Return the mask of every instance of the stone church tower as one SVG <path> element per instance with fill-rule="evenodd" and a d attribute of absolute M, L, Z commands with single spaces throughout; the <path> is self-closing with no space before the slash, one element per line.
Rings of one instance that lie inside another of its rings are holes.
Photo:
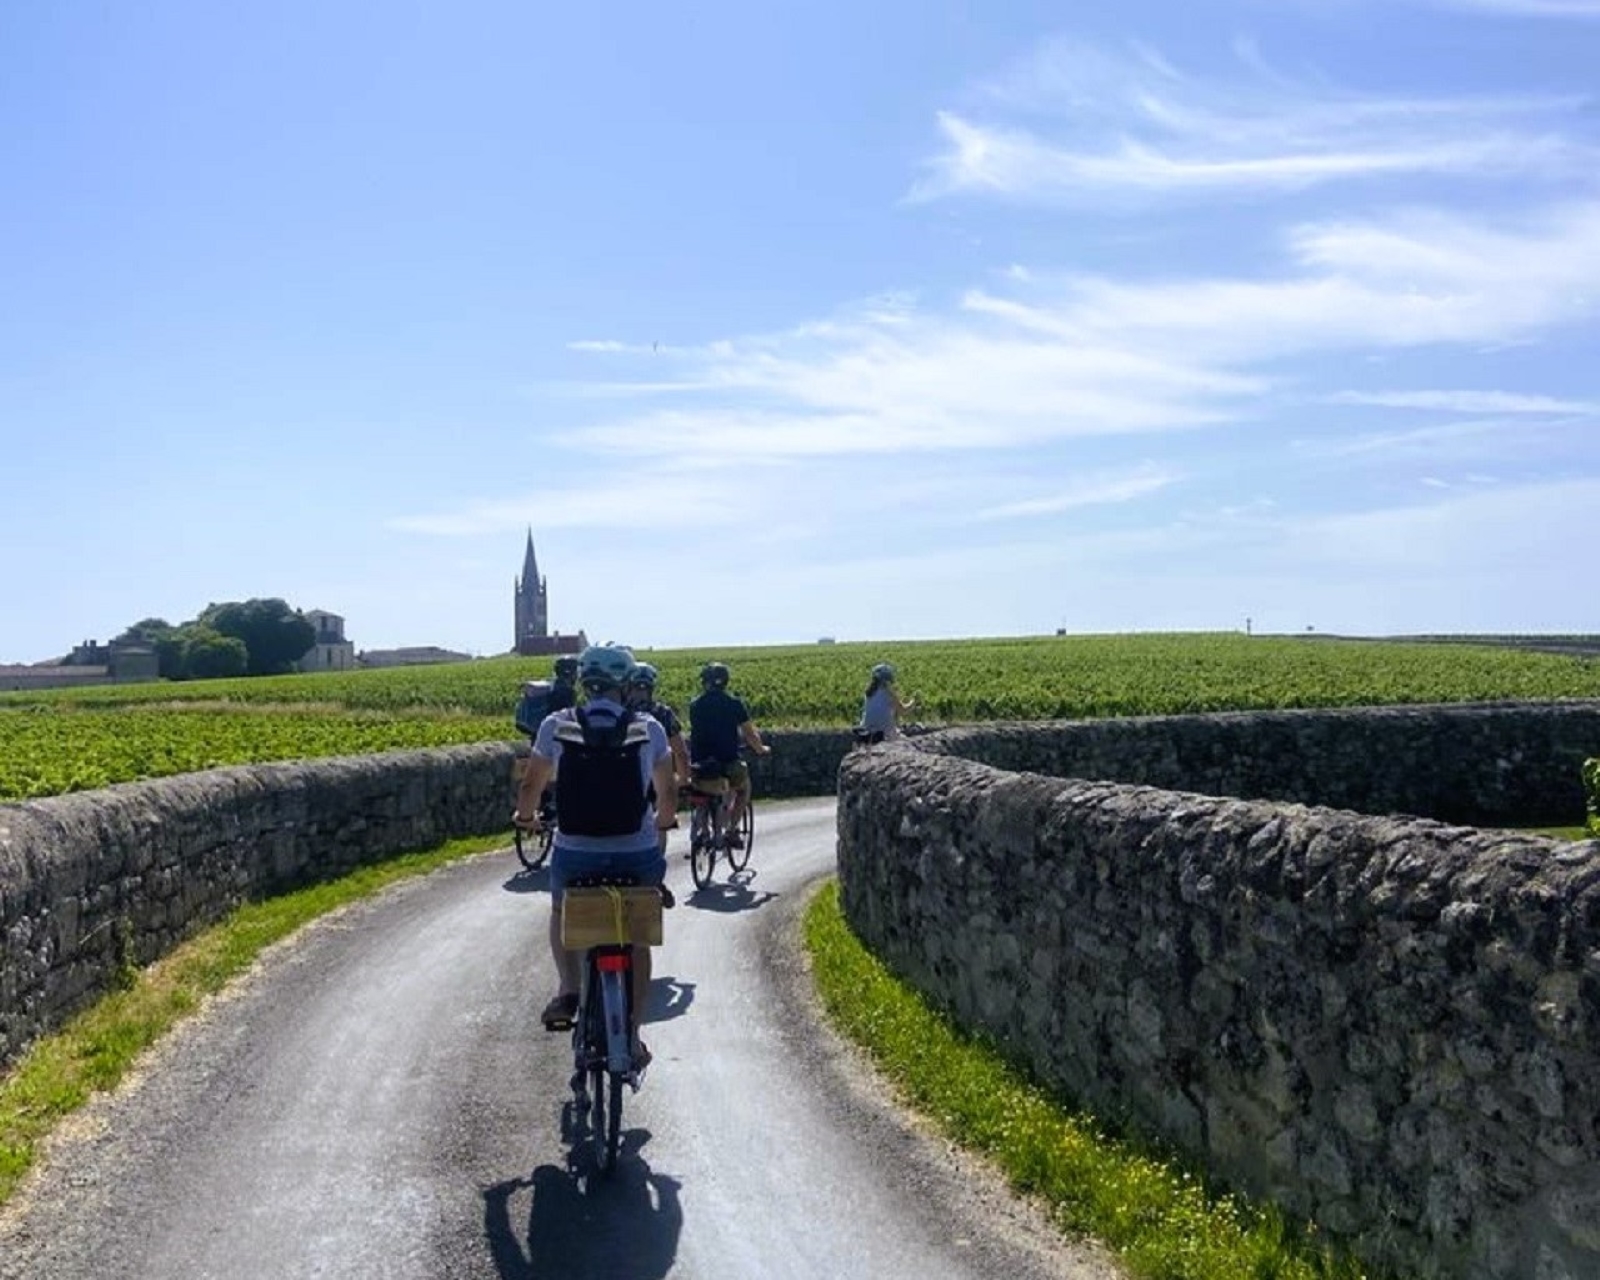
<path fill-rule="evenodd" d="M 528 534 L 522 573 L 514 586 L 514 636 L 513 649 L 518 652 L 537 652 L 542 647 L 539 643 L 549 636 L 547 583 L 539 574 L 530 527 Z"/>
<path fill-rule="evenodd" d="M 528 534 L 521 576 L 514 583 L 514 633 L 513 652 L 523 656 L 536 656 L 580 653 L 587 644 L 586 635 L 581 629 L 575 634 L 551 633 L 549 625 L 547 582 L 539 573 L 530 527 Z"/>

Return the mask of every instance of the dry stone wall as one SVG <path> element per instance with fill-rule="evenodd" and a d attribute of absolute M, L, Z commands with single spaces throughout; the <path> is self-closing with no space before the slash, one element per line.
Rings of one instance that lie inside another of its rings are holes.
<path fill-rule="evenodd" d="M 510 762 L 517 747 L 493 743 L 469 747 L 223 769 L 16 804 L 0 804 L 0 1069 L 24 1047 L 113 986 L 128 965 L 146 964 L 246 900 L 336 876 L 359 865 L 456 837 L 508 830 Z M 774 753 L 753 762 L 757 796 L 829 794 L 850 739 L 842 730 L 768 732 Z"/>
<path fill-rule="evenodd" d="M 444 750 L 396 752 L 364 757 L 232 768 L 0 806 L 0 1067 L 10 1061 L 26 1044 L 111 987 L 127 965 L 144 965 L 245 901 L 336 876 L 366 863 L 461 836 L 488 833 L 507 826 L 511 745 L 490 744 Z"/>
<path fill-rule="evenodd" d="M 965 729 L 847 756 L 840 771 L 839 866 L 844 912 L 867 943 L 910 983 L 1058 1088 L 1190 1154 L 1231 1184 L 1271 1199 L 1351 1243 L 1371 1261 L 1410 1276 L 1579 1280 L 1600 1276 L 1600 845 L 1446 824 L 1426 816 L 1430 806 L 1514 823 L 1569 816 L 1579 759 L 1600 747 L 1600 705 L 1203 717 Z M 1386 812 L 1355 812 L 1354 797 Z"/>

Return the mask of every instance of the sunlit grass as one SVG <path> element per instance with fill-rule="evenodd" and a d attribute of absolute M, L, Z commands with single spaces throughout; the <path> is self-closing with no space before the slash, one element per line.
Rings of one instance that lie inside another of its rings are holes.
<path fill-rule="evenodd" d="M 369 896 L 398 881 L 427 873 L 457 859 L 505 845 L 505 836 L 465 838 L 361 868 L 338 879 L 244 906 L 146 969 L 130 973 L 127 987 L 100 1000 L 58 1031 L 35 1042 L 0 1080 L 0 1205 L 6 1203 L 35 1161 L 39 1143 L 60 1123 L 100 1092 L 114 1088 L 126 1075 L 141 1053 L 253 963 L 263 950 L 319 916 Z"/>
<path fill-rule="evenodd" d="M 807 907 L 803 931 L 822 1003 L 843 1034 L 864 1048 L 901 1098 L 956 1143 L 993 1161 L 1015 1190 L 1038 1198 L 1065 1234 L 1101 1240 L 1115 1252 L 1132 1275 L 1150 1280 L 1362 1280 L 1372 1274 L 1317 1238 L 1313 1229 L 1293 1230 L 1276 1210 L 1213 1192 L 1195 1171 L 1111 1135 L 1089 1115 L 1074 1111 L 1035 1085 L 985 1045 L 964 1033 L 896 978 L 862 946 L 841 916 L 836 882 L 830 880 Z"/>

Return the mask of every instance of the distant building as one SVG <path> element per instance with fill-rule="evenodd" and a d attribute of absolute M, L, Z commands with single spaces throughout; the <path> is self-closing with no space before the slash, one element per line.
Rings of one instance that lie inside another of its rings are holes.
<path fill-rule="evenodd" d="M 552 634 L 549 629 L 548 591 L 546 580 L 539 574 L 531 528 L 528 532 L 522 575 L 514 581 L 514 629 L 513 652 L 522 656 L 537 656 L 579 653 L 587 646 L 587 639 L 581 630 L 575 635 Z"/>
<path fill-rule="evenodd" d="M 156 681 L 159 675 L 157 656 L 152 648 L 134 644 L 116 644 L 102 645 L 94 641 L 86 641 L 74 648 L 67 664 L 49 663 L 33 665 L 0 665 L 0 692 Z"/>
<path fill-rule="evenodd" d="M 315 639 L 312 646 L 295 664 L 300 672 L 344 671 L 354 669 L 357 664 L 354 644 L 344 637 L 344 618 L 326 611 L 314 609 L 305 611 L 301 615 L 315 630 Z"/>

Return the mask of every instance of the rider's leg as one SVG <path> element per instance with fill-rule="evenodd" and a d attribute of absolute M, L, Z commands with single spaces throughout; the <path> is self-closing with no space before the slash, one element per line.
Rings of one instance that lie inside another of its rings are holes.
<path fill-rule="evenodd" d="M 740 762 L 729 770 L 730 785 L 728 795 L 728 803 L 725 808 L 725 830 L 729 833 L 739 833 L 741 820 L 750 795 L 751 779 L 748 767 Z"/>
<path fill-rule="evenodd" d="M 580 986 L 581 955 L 577 952 L 567 950 L 562 943 L 563 900 L 568 870 L 568 857 L 562 849 L 556 849 L 550 861 L 550 880 L 552 896 L 549 931 L 549 943 L 554 967 L 558 980 L 558 993 L 548 1004 L 542 1016 L 547 1023 L 553 1022 L 558 1026 L 560 1016 L 569 1016 L 574 1009 Z"/>
<path fill-rule="evenodd" d="M 577 997 L 580 985 L 581 953 L 568 950 L 562 945 L 562 906 L 559 901 L 552 905 L 550 918 L 549 939 L 552 957 L 558 980 L 557 998 Z"/>

